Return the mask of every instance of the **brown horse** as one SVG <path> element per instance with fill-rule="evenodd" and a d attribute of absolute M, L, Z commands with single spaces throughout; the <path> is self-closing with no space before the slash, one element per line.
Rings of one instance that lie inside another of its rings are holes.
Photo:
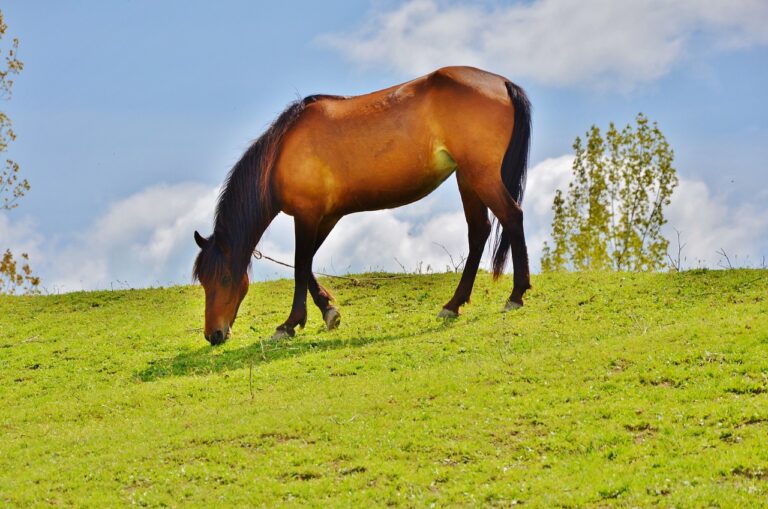
<path fill-rule="evenodd" d="M 230 172 L 216 207 L 214 234 L 205 239 L 196 231 L 194 237 L 201 250 L 195 262 L 194 277 L 203 284 L 206 300 L 204 337 L 213 345 L 225 342 L 249 285 L 248 270 L 252 253 L 266 228 L 280 211 L 295 217 L 295 289 L 291 311 L 273 338 L 292 337 L 296 326 L 304 327 L 307 319 L 306 296 L 308 290 L 330 330 L 338 325 L 340 316 L 328 291 L 318 284 L 312 272 L 313 256 L 341 217 L 350 213 L 396 207 L 424 198 L 455 172 L 468 226 L 469 252 L 458 288 L 437 316 L 454 318 L 470 297 L 481 256 L 491 230 L 487 209 L 498 218 L 493 265 L 494 279 L 501 275 L 511 249 L 515 282 L 504 311 L 522 306 L 524 292 L 531 286 L 520 204 L 524 190 L 530 135 L 530 104 L 523 90 L 503 77 L 470 67 L 448 67 L 400 85 L 357 97 L 317 95 L 293 102 L 248 150 Z"/>

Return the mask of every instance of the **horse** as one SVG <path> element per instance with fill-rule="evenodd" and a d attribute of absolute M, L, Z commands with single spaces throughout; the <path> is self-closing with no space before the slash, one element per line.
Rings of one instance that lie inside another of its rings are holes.
<path fill-rule="evenodd" d="M 503 311 L 522 307 L 524 292 L 531 287 L 521 205 L 525 186 L 531 130 L 531 105 L 523 89 L 502 76 L 471 67 L 446 67 L 402 84 L 359 96 L 312 95 L 291 103 L 241 157 L 228 174 L 217 203 L 213 233 L 207 238 L 194 231 L 194 238 L 200 250 L 194 263 L 193 278 L 203 284 L 205 295 L 205 338 L 212 346 L 226 342 L 248 288 L 251 255 L 267 227 L 280 211 L 293 217 L 295 234 L 294 293 L 290 313 L 273 335 L 273 340 L 294 337 L 296 326 L 303 328 L 307 320 L 307 290 L 320 310 L 327 329 L 338 327 L 341 317 L 330 292 L 318 283 L 312 271 L 312 258 L 341 217 L 352 213 L 397 207 L 420 200 L 455 173 L 468 227 L 469 251 L 460 281 L 453 295 L 438 314 L 439 318 L 457 318 L 461 306 L 469 301 L 484 247 L 493 228 L 488 216 L 488 208 L 497 219 L 492 267 L 494 281 L 503 273 L 510 250 L 513 264 L 513 288 Z"/>

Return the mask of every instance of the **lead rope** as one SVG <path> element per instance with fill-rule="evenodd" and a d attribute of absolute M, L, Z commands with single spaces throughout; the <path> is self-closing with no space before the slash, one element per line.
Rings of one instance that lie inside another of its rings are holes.
<path fill-rule="evenodd" d="M 328 274 L 320 272 L 313 272 L 316 274 L 327 277 L 332 278 L 346 280 L 351 282 L 355 285 L 359 285 L 365 281 L 399 279 L 403 279 L 412 277 L 412 275 L 398 275 L 375 277 L 356 278 L 348 276 L 343 276 Z M 273 258 L 264 254 L 256 248 L 253 253 L 253 257 L 258 260 L 265 259 L 282 266 L 294 269 L 296 268 L 292 265 L 287 263 Z"/>

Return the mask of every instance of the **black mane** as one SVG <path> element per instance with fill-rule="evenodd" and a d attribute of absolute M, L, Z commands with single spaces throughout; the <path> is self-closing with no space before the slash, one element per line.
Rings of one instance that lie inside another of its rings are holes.
<path fill-rule="evenodd" d="M 249 268 L 252 253 L 265 230 L 280 210 L 271 182 L 272 172 L 277 161 L 282 140 L 301 115 L 307 105 L 322 99 L 341 99 L 339 96 L 314 95 L 292 102 L 247 150 L 226 177 L 216 208 L 213 233 L 209 238 L 206 246 L 198 255 L 193 268 L 193 278 L 202 282 L 217 279 L 228 272 L 234 282 L 239 282 Z M 225 267 L 225 259 L 229 257 L 229 267 Z"/>

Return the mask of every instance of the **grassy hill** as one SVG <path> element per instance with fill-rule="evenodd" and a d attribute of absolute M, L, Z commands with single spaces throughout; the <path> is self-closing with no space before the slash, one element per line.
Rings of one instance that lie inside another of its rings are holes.
<path fill-rule="evenodd" d="M 488 274 L 479 275 L 473 300 L 459 320 L 443 323 L 433 318 L 453 290 L 458 274 L 418 276 L 359 285 L 331 280 L 343 317 L 341 329 L 325 332 L 318 310 L 311 309 L 309 324 L 293 340 L 276 343 L 265 340 L 286 316 L 293 284 L 286 280 L 252 285 L 231 340 L 222 347 L 210 348 L 202 337 L 203 295 L 197 287 L 0 298 L 0 505 L 250 505 L 368 506 L 372 505 L 577 507 L 586 506 L 744 507 L 764 505 L 768 499 L 768 271 L 736 270 L 654 274 L 564 274 L 536 276 L 525 308 L 508 314 L 499 313 L 511 282 L 493 284 Z"/>

